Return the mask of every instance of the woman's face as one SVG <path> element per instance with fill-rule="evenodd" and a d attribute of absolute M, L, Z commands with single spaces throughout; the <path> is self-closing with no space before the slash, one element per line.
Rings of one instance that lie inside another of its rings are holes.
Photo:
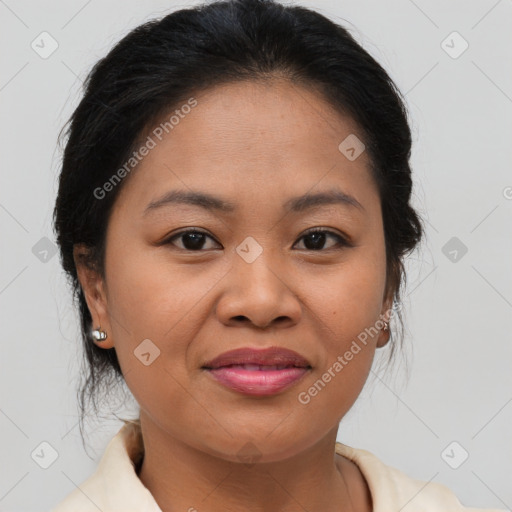
<path fill-rule="evenodd" d="M 154 145 L 126 179 L 109 221 L 106 246 L 106 283 L 98 279 L 90 287 L 79 271 L 93 319 L 108 333 L 108 339 L 98 346 L 115 349 L 128 386 L 139 404 L 145 421 L 192 447 L 234 461 L 249 443 L 268 462 L 294 455 L 334 431 L 359 394 L 368 375 L 376 347 L 387 343 L 380 318 L 391 305 L 385 298 L 386 257 L 379 195 L 369 170 L 369 154 L 356 144 L 362 137 L 357 124 L 335 112 L 318 94 L 283 81 L 263 84 L 245 82 L 220 86 L 195 96 L 197 106 L 182 109 L 172 129 L 149 132 Z M 285 388 L 266 394 L 230 388 L 216 379 L 203 365 L 226 351 L 242 348 L 262 349 L 269 346 L 293 350 L 309 362 L 310 367 Z M 159 201 L 172 191 L 216 197 L 204 206 L 183 201 Z M 200 233 L 179 236 L 184 229 L 192 229 Z M 218 208 L 220 202 L 230 204 L 232 208 Z M 316 235 L 308 232 L 313 228 L 321 230 Z"/>

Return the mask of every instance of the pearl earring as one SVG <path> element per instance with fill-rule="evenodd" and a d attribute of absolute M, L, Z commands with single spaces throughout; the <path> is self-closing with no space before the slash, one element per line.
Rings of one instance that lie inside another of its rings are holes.
<path fill-rule="evenodd" d="M 91 332 L 93 338 L 97 341 L 104 341 L 107 337 L 107 332 L 102 330 L 101 331 L 101 326 Z"/>

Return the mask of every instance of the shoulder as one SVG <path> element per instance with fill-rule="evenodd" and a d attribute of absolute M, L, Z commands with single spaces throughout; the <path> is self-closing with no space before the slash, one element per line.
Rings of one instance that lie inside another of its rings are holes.
<path fill-rule="evenodd" d="M 119 431 L 110 441 L 107 446 L 96 470 L 91 476 L 72 491 L 54 508 L 49 512 L 96 512 L 100 511 L 107 512 L 136 510 L 140 512 L 162 512 L 148 489 L 142 483 L 135 472 L 135 462 L 143 449 L 139 433 L 135 426 L 127 423 Z"/>
<path fill-rule="evenodd" d="M 93 475 L 71 492 L 56 506 L 49 511 L 52 512 L 91 512 L 94 510 L 103 510 L 102 506 L 96 504 L 97 501 L 101 503 L 102 499 L 98 499 L 97 490 L 98 482 L 94 475 Z"/>
<path fill-rule="evenodd" d="M 367 450 L 354 448 L 341 443 L 336 442 L 336 452 L 357 464 L 361 472 L 367 481 L 372 496 L 373 512 L 504 512 L 503 510 L 493 509 L 482 509 L 470 508 L 463 506 L 455 494 L 446 486 L 437 482 L 417 480 L 407 475 L 398 469 L 385 464 L 377 457 Z"/>

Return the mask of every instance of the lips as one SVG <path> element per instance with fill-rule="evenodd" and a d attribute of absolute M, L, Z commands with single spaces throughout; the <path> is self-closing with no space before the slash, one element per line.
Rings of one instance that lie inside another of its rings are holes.
<path fill-rule="evenodd" d="M 296 352 L 291 350 L 277 347 L 271 347 L 266 349 L 241 348 L 224 353 L 204 364 L 202 368 L 211 369 L 233 366 L 242 366 L 248 370 L 280 370 L 288 367 L 307 368 L 311 367 L 310 362 Z"/>
<path fill-rule="evenodd" d="M 263 396 L 274 395 L 290 387 L 300 380 L 311 370 L 311 366 L 305 358 L 293 351 L 276 347 L 258 350 L 249 348 L 239 349 L 224 353 L 212 360 L 206 363 L 203 367 L 217 382 L 228 388 L 239 393 L 256 396 Z"/>

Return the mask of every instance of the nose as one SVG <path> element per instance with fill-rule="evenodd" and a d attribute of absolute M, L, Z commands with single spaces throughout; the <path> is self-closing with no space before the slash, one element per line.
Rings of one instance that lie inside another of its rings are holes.
<path fill-rule="evenodd" d="M 261 329 L 268 329 L 274 327 L 290 327 L 299 323 L 302 313 L 302 307 L 299 298 L 294 290 L 294 283 L 290 272 L 283 272 L 282 266 L 266 257 L 264 252 L 250 264 L 235 254 L 233 266 L 223 281 L 221 295 L 216 304 L 216 315 L 221 322 L 228 326 L 239 326 L 244 324 Z"/>

